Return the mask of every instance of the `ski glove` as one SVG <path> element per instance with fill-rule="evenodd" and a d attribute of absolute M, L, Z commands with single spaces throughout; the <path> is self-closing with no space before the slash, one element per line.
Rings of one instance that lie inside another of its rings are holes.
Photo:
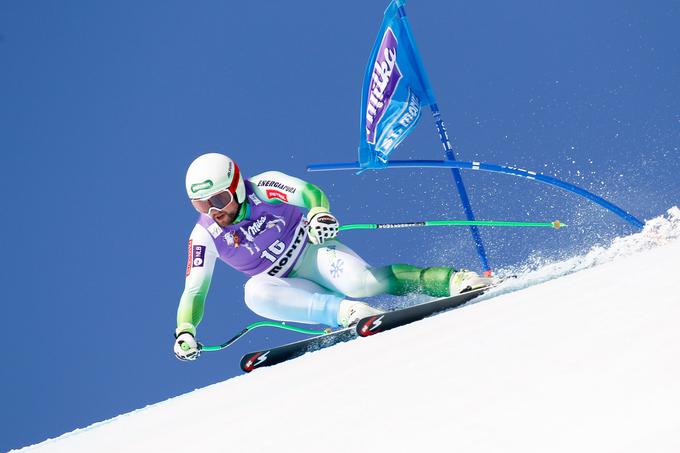
<path fill-rule="evenodd" d="M 184 361 L 192 361 L 198 358 L 200 354 L 199 348 L 194 336 L 188 332 L 181 332 L 176 338 L 174 348 L 174 352 L 177 358 Z"/>
<path fill-rule="evenodd" d="M 337 236 L 339 229 L 339 221 L 323 207 L 316 207 L 309 210 L 306 218 L 307 222 L 307 230 L 310 241 L 314 244 L 323 244 L 325 240 L 334 238 Z"/>

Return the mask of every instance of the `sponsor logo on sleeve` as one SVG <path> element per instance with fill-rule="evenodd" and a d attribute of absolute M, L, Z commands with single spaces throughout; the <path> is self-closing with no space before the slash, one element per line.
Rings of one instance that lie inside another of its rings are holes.
<path fill-rule="evenodd" d="M 188 277 L 190 274 L 192 266 L 192 257 L 193 245 L 193 241 L 190 239 L 188 243 L 188 258 L 186 270 L 186 276 Z"/>
<path fill-rule="evenodd" d="M 288 199 L 287 194 L 284 193 L 274 189 L 267 189 L 266 191 L 266 195 L 268 199 L 278 199 L 285 202 L 288 202 Z"/>
<path fill-rule="evenodd" d="M 203 267 L 204 263 L 206 247 L 201 245 L 194 245 L 192 251 L 192 267 Z"/>
<path fill-rule="evenodd" d="M 292 186 L 285 185 L 277 181 L 267 180 L 262 180 L 257 183 L 258 187 L 276 188 L 281 190 L 292 194 L 296 192 L 296 188 Z"/>

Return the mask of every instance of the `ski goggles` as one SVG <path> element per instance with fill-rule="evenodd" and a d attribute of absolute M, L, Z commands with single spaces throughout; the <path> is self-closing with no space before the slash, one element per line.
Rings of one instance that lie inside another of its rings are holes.
<path fill-rule="evenodd" d="M 234 200 L 233 194 L 227 189 L 224 190 L 204 199 L 192 199 L 191 202 L 195 209 L 201 213 L 205 214 L 209 214 L 211 209 L 222 210 Z"/>

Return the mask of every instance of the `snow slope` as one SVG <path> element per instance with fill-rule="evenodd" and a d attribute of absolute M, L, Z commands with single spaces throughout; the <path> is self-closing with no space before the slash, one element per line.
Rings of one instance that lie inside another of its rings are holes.
<path fill-rule="evenodd" d="M 650 221 L 644 232 L 616 240 L 610 247 L 594 249 L 582 256 L 552 264 L 525 275 L 471 305 L 389 332 L 332 347 L 274 367 L 262 369 L 74 432 L 20 451 L 72 452 L 303 451 L 345 451 L 357 448 L 367 451 L 420 451 L 436 449 L 466 452 L 680 452 L 680 318 L 680 210 L 672 208 L 667 215 Z"/>

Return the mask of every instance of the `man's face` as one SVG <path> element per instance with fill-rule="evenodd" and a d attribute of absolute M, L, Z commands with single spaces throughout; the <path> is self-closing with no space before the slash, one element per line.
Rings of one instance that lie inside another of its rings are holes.
<path fill-rule="evenodd" d="M 217 224 L 221 227 L 225 227 L 233 223 L 237 216 L 240 208 L 239 204 L 237 203 L 235 199 L 231 199 L 233 200 L 223 208 L 224 209 L 219 210 L 215 208 L 210 208 L 210 212 L 209 214 Z"/>

